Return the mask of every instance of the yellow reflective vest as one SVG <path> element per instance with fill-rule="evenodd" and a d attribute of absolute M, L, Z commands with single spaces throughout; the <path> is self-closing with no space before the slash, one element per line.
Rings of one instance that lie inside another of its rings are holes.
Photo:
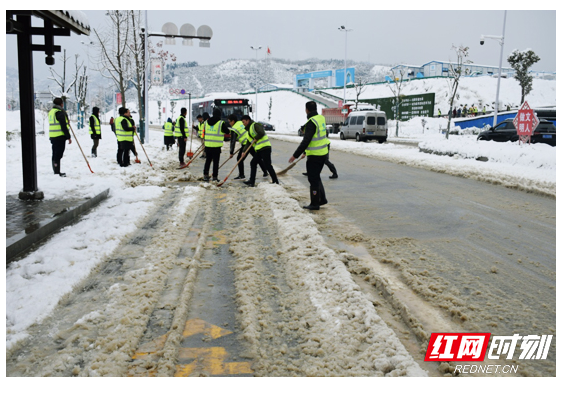
<path fill-rule="evenodd" d="M 99 119 L 94 115 L 91 115 L 90 117 L 91 121 L 93 118 L 94 122 L 94 130 L 96 135 L 100 136 L 101 134 L 101 127 Z"/>
<path fill-rule="evenodd" d="M 188 133 L 189 129 L 188 128 L 188 124 L 186 118 L 182 115 L 180 115 L 176 121 L 175 125 L 174 136 L 176 137 L 180 137 L 185 136 L 183 137 L 188 137 Z M 181 118 L 182 119 L 183 119 L 185 123 L 185 132 L 181 132 L 180 123 Z"/>
<path fill-rule="evenodd" d="M 254 144 L 254 148 L 257 152 L 258 151 L 266 147 L 271 147 L 271 144 L 267 135 L 265 133 L 264 136 Z M 256 135 L 255 128 L 256 122 L 253 122 L 250 126 L 249 131 L 248 129 L 248 134 L 250 141 L 254 140 Z"/>
<path fill-rule="evenodd" d="M 48 114 L 49 124 L 49 138 L 55 138 L 61 136 L 65 136 L 65 132 L 62 129 L 60 123 L 56 118 L 56 112 L 63 111 L 58 108 L 52 108 Z M 69 124 L 68 118 L 66 116 L 67 124 L 67 128 L 70 129 Z"/>
<path fill-rule="evenodd" d="M 164 136 L 174 136 L 173 128 L 173 124 L 170 122 L 166 122 L 164 125 Z"/>
<path fill-rule="evenodd" d="M 237 141 L 243 146 L 245 145 L 248 139 L 248 135 L 242 122 L 241 121 L 237 121 L 231 129 L 236 132 L 237 136 Z"/>
<path fill-rule="evenodd" d="M 135 132 L 131 130 L 129 131 L 124 130 L 122 126 L 122 121 L 125 120 L 128 122 L 129 126 L 132 126 L 131 120 L 123 116 L 120 116 L 115 119 L 115 132 L 118 141 L 126 141 L 133 142 L 133 136 Z"/>
<path fill-rule="evenodd" d="M 305 152 L 307 156 L 320 156 L 328 154 L 328 144 L 330 143 L 327 137 L 325 120 L 324 116 L 320 115 L 316 115 L 307 120 L 313 122 L 316 127 L 316 131 L 314 135 Z"/>
<path fill-rule="evenodd" d="M 204 127 L 204 141 L 205 147 L 222 147 L 224 140 L 224 134 L 222 131 L 222 127 L 223 121 L 219 121 L 214 125 L 212 126 L 206 123 Z"/>

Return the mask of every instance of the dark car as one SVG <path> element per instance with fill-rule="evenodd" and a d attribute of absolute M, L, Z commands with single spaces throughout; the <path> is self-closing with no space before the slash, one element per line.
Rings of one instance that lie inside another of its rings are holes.
<path fill-rule="evenodd" d="M 513 123 L 513 119 L 506 119 L 506 120 L 492 128 L 479 134 L 476 140 L 490 140 L 500 142 L 505 142 L 510 141 L 514 142 L 519 140 L 516 128 Z M 555 147 L 556 143 L 556 127 L 551 121 L 541 119 L 531 138 L 531 143 L 545 143 Z"/>
<path fill-rule="evenodd" d="M 275 127 L 272 125 L 268 123 L 264 122 L 257 122 L 262 125 L 265 131 L 275 131 Z"/>

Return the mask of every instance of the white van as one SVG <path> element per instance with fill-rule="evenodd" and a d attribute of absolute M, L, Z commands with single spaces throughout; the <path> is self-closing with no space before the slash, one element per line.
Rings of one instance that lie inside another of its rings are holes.
<path fill-rule="evenodd" d="M 355 139 L 358 141 L 376 140 L 380 143 L 387 141 L 387 133 L 388 131 L 386 113 L 382 111 L 372 110 L 367 110 L 363 111 L 354 111 L 349 114 L 345 121 L 340 127 L 340 140 Z"/>

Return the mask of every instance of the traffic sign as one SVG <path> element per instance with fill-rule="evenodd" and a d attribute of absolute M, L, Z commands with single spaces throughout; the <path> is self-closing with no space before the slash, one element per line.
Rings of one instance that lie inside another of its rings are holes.
<path fill-rule="evenodd" d="M 530 107 L 526 100 L 518 111 L 516 116 L 513 121 L 515 127 L 519 136 L 531 136 L 539 123 L 539 120 Z"/>

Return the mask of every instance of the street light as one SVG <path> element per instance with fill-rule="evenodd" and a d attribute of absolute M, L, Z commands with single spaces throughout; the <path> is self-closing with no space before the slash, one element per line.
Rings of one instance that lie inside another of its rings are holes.
<path fill-rule="evenodd" d="M 195 35 L 196 31 L 194 27 L 186 22 L 180 29 L 180 34 L 178 34 L 178 29 L 176 25 L 170 22 L 164 24 L 162 28 L 162 33 L 149 33 L 147 26 L 147 11 L 145 11 L 145 24 L 142 30 L 141 37 L 143 41 L 144 53 L 144 77 L 143 81 L 144 103 L 144 115 L 142 119 L 144 120 L 144 131 L 140 133 L 142 134 L 148 143 L 149 140 L 149 124 L 147 123 L 148 117 L 148 92 L 146 88 L 147 83 L 146 78 L 146 62 L 148 55 L 147 45 L 148 43 L 148 37 L 152 36 L 165 38 L 165 44 L 176 44 L 174 37 L 183 38 L 183 45 L 192 46 L 192 39 L 200 39 L 199 47 L 210 47 L 210 41 L 213 35 L 212 29 L 206 25 L 200 26 L 197 31 L 198 35 Z M 188 110 L 189 115 L 191 116 L 191 110 Z M 189 100 L 190 103 L 190 95 Z"/>
<path fill-rule="evenodd" d="M 258 73 L 256 73 L 255 80 L 255 121 L 257 121 L 258 99 L 258 81 L 257 83 L 258 77 Z M 257 58 L 258 50 L 262 49 L 262 46 L 254 47 L 256 46 L 250 46 L 252 50 L 255 50 L 256 52 L 256 60 L 258 63 L 258 56 Z"/>
<path fill-rule="evenodd" d="M 345 58 L 344 79 L 344 88 L 343 105 L 347 104 L 346 103 L 346 95 L 347 75 L 347 35 L 348 31 L 352 31 L 352 29 L 346 29 L 345 26 L 342 26 L 337 29 L 345 32 Z"/>
<path fill-rule="evenodd" d="M 499 67 L 497 85 L 496 100 L 494 116 L 493 121 L 493 126 L 497 126 L 497 120 L 499 100 L 500 81 L 501 77 L 502 66 L 503 54 L 504 38 L 506 22 L 506 15 L 507 11 L 505 9 L 504 15 L 503 30 L 501 36 L 489 35 L 481 35 L 480 40 L 480 44 L 483 45 L 485 38 L 494 39 L 499 41 L 501 48 Z"/>

